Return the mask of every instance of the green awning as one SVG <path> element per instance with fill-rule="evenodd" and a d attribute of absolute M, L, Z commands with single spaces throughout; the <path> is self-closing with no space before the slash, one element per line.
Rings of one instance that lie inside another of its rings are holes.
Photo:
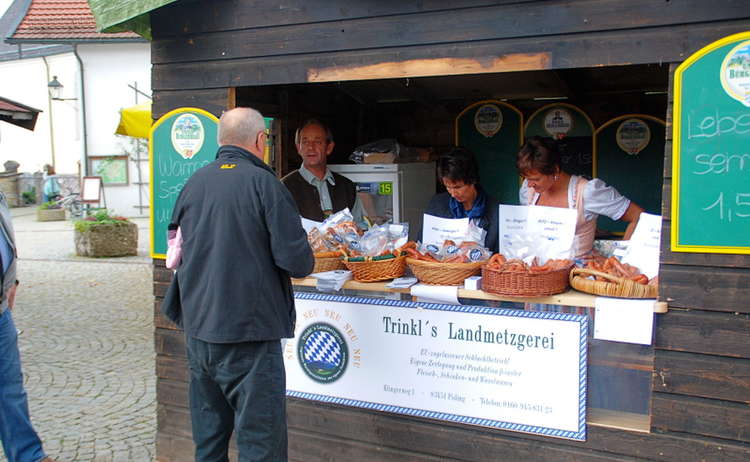
<path fill-rule="evenodd" d="M 115 32 L 132 31 L 140 35 L 149 40 L 151 39 L 150 23 L 149 12 L 153 10 L 176 1 L 177 0 L 88 0 L 89 5 L 97 24 L 98 31 L 106 33 L 111 32 Z"/>

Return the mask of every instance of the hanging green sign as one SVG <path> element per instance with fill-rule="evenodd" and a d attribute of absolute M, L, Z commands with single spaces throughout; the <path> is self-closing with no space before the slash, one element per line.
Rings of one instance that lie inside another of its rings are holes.
<path fill-rule="evenodd" d="M 525 125 L 525 139 L 535 136 L 548 137 L 553 139 L 559 153 L 562 169 L 571 174 L 593 177 L 593 140 L 594 126 L 588 115 L 579 108 L 573 105 L 565 103 L 552 103 L 540 108 L 531 115 Z"/>
<path fill-rule="evenodd" d="M 672 226 L 671 251 L 750 254 L 750 32 L 742 32 L 717 41 L 696 52 L 676 69 L 674 84 L 674 109 Z"/>
<path fill-rule="evenodd" d="M 194 108 L 179 108 L 164 115 L 152 126 L 149 141 L 150 164 L 151 246 L 151 258 L 165 258 L 167 247 L 167 229 L 175 202 L 185 183 L 194 172 L 214 160 L 218 149 L 217 136 L 217 118 L 205 110 Z"/>
<path fill-rule="evenodd" d="M 455 118 L 456 144 L 467 148 L 475 155 L 479 168 L 481 184 L 487 193 L 505 204 L 518 204 L 519 176 L 515 166 L 516 156 L 522 141 L 523 120 L 519 110 L 504 102 L 492 100 L 476 102 L 465 109 Z"/>
<path fill-rule="evenodd" d="M 593 176 L 616 188 L 620 193 L 642 207 L 650 214 L 661 215 L 665 137 L 665 121 L 646 114 L 628 114 L 611 119 L 596 130 L 594 141 L 596 165 Z M 598 229 L 620 234 L 625 231 L 627 223 L 620 221 L 614 221 L 605 216 L 599 216 L 597 225 Z"/>

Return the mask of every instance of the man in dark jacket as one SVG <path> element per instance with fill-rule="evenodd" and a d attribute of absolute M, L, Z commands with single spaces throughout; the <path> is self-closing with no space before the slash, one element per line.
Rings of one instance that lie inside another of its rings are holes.
<path fill-rule="evenodd" d="M 285 375 L 280 339 L 294 336 L 295 310 L 290 277 L 304 277 L 312 271 L 314 260 L 295 205 L 289 193 L 262 160 L 266 137 L 262 115 L 251 108 L 237 108 L 224 113 L 219 123 L 217 160 L 200 169 L 188 180 L 175 205 L 171 222 L 180 226 L 182 237 L 182 262 L 175 276 L 179 289 L 190 376 L 189 391 L 193 436 L 196 447 L 196 461 L 226 461 L 230 436 L 235 430 L 240 460 L 283 461 L 287 459 L 285 400 Z"/>

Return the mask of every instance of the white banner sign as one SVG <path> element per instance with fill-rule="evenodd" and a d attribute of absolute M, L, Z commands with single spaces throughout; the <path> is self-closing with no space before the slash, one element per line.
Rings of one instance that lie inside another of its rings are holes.
<path fill-rule="evenodd" d="M 570 314 L 498 309 L 486 307 L 435 304 L 305 293 L 295 293 L 298 318 L 295 338 L 287 343 L 285 353 L 288 396 L 455 422 L 585 441 L 586 363 L 588 321 L 586 316 Z"/>
<path fill-rule="evenodd" d="M 521 206 L 499 205 L 499 251 L 507 257 L 524 259 L 526 255 L 538 256 L 543 262 L 551 258 L 571 258 L 577 218 L 577 213 L 575 209 L 539 206 Z"/>

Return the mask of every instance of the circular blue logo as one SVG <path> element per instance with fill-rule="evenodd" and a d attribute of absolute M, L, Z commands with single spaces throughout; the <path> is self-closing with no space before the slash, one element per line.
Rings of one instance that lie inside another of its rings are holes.
<path fill-rule="evenodd" d="M 314 323 L 304 329 L 298 341 L 298 360 L 304 372 L 313 380 L 320 383 L 331 383 L 339 379 L 345 371 L 348 364 L 348 347 L 343 335 L 334 327 L 326 323 Z"/>

